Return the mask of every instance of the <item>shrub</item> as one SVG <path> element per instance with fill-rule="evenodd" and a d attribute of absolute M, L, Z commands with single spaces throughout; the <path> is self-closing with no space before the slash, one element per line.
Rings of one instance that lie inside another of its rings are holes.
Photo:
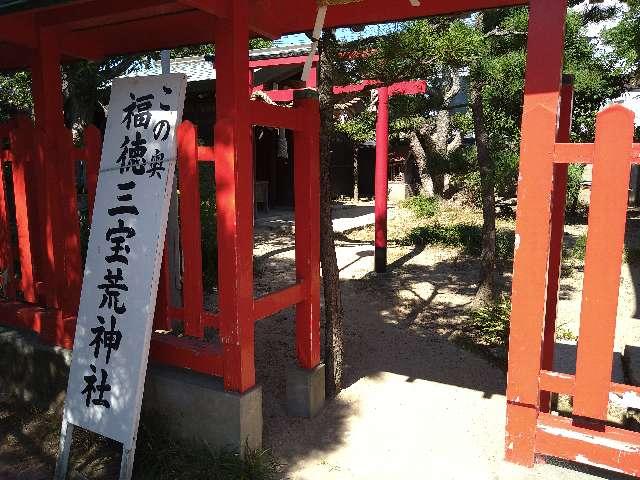
<path fill-rule="evenodd" d="M 482 228 L 477 225 L 464 223 L 449 225 L 442 225 L 438 223 L 432 225 L 420 226 L 412 229 L 406 237 L 402 239 L 401 243 L 408 245 L 438 245 L 461 248 L 465 254 L 475 256 L 480 255 L 482 250 Z M 512 258 L 513 254 L 515 235 L 513 231 L 509 230 L 498 230 L 496 234 L 496 257 L 505 259 Z"/>
<path fill-rule="evenodd" d="M 519 157 L 517 153 L 510 151 L 500 151 L 494 156 L 495 164 L 494 183 L 495 181 L 495 193 L 498 197 L 507 198 L 514 198 L 516 195 L 519 171 Z"/>
<path fill-rule="evenodd" d="M 581 188 L 582 177 L 584 169 L 584 165 L 575 164 L 571 164 L 568 168 L 567 191 L 565 212 L 569 216 L 576 216 L 579 204 L 578 200 Z"/>
<path fill-rule="evenodd" d="M 511 302 L 509 296 L 503 295 L 495 301 L 487 305 L 472 312 L 471 318 L 468 325 L 470 332 L 476 340 L 485 345 L 493 347 L 502 346 L 506 346 L 508 341 L 510 326 Z"/>
<path fill-rule="evenodd" d="M 415 215 L 419 218 L 427 218 L 435 216 L 437 213 L 439 208 L 438 199 L 435 197 L 428 197 L 424 195 L 416 195 L 418 196 L 411 197 L 403 201 L 400 205 L 402 208 L 406 208 L 414 212 Z"/>

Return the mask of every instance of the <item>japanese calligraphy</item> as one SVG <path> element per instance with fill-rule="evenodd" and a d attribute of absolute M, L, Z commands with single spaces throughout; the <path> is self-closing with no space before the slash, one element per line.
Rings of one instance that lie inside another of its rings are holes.
<path fill-rule="evenodd" d="M 156 295 L 177 153 L 176 130 L 181 118 L 187 79 L 181 73 L 158 76 L 114 79 L 112 86 L 82 286 L 64 414 L 65 421 L 130 445 L 137 429 L 153 323 Z"/>

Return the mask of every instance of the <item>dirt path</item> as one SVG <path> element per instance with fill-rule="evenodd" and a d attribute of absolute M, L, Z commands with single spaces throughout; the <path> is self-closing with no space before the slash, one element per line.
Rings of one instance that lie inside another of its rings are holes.
<path fill-rule="evenodd" d="M 373 275 L 372 205 L 339 209 L 337 254 L 343 282 L 346 340 L 345 390 L 313 420 L 294 419 L 286 416 L 285 377 L 286 367 L 295 365 L 294 313 L 291 308 L 256 324 L 256 354 L 257 382 L 263 386 L 264 443 L 285 465 L 286 475 L 290 480 L 465 479 L 544 480 L 607 478 L 625 478 L 606 472 L 571 466 L 539 465 L 529 471 L 502 462 L 505 420 L 505 373 L 482 358 L 456 346 L 447 339 L 464 316 L 465 307 L 472 298 L 477 269 L 476 259 L 460 255 L 456 249 L 433 247 L 419 248 L 391 245 L 389 249 L 389 274 Z M 293 223 L 291 214 L 287 212 L 256 221 L 255 244 L 255 294 L 260 296 L 295 282 Z M 0 423 L 11 430 L 0 430 L 0 437 L 11 435 L 15 444 L 28 432 L 44 440 L 30 449 L 29 467 L 19 475 L 25 480 L 40 480 L 50 471 L 57 442 L 58 423 L 35 420 L 16 425 L 11 412 L 0 409 Z M 640 265 L 623 265 L 616 350 L 620 351 L 628 343 L 640 344 L 640 326 L 636 320 Z M 562 279 L 558 318 L 563 328 L 578 334 L 582 272 L 578 266 Z M 417 222 L 406 210 L 393 209 L 390 216 L 390 229 L 396 233 L 409 231 Z M 628 245 L 638 245 L 640 218 L 630 217 Z M 585 230 L 584 226 L 568 226 L 566 242 L 574 242 Z M 0 464 L 0 480 L 16 479 L 16 469 L 4 472 Z M 510 276 L 508 268 L 502 279 L 506 292 L 509 288 Z M 361 229 L 350 235 L 351 226 Z"/>
<path fill-rule="evenodd" d="M 384 275 L 371 275 L 373 248 L 369 242 L 341 237 L 336 247 L 342 277 L 346 324 L 346 389 L 313 420 L 292 419 L 286 416 L 284 390 L 286 367 L 295 363 L 294 352 L 293 312 L 287 311 L 259 323 L 256 334 L 258 380 L 264 388 L 265 443 L 287 466 L 288 478 L 299 480 L 423 478 L 454 479 L 557 479 L 622 478 L 580 467 L 578 471 L 552 465 L 538 465 L 532 470 L 518 468 L 502 462 L 505 413 L 505 374 L 483 359 L 456 346 L 447 340 L 446 333 L 458 322 L 473 294 L 476 275 L 476 262 L 452 249 L 396 247 L 389 248 L 390 272 Z M 272 282 L 261 282 L 262 288 L 279 282 L 266 272 L 286 273 L 293 262 L 293 251 L 284 249 L 282 236 L 274 235 L 258 246 L 257 255 L 263 255 L 262 274 Z M 579 309 L 579 295 L 572 286 L 580 279 L 574 278 L 566 285 L 560 311 Z M 405 225 L 409 220 L 399 211 L 390 221 Z M 270 245 L 280 247 L 276 255 L 268 255 Z"/>

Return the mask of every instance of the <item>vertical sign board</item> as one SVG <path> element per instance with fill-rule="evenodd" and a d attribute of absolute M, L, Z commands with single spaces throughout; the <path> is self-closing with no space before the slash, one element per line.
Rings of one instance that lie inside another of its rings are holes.
<path fill-rule="evenodd" d="M 65 476 L 73 426 L 78 426 L 105 436 L 124 444 L 120 478 L 130 478 L 147 364 L 147 360 L 177 152 L 176 130 L 182 114 L 187 78 L 180 73 L 157 76 L 117 79 L 113 82 L 90 235 L 63 419 L 61 446 L 56 473 L 57 479 Z"/>

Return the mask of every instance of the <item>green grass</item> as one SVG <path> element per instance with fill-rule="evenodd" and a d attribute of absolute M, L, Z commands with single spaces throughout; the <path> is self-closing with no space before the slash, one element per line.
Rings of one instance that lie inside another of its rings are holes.
<path fill-rule="evenodd" d="M 134 469 L 134 478 L 142 480 L 274 480 L 282 478 L 281 466 L 267 450 L 248 450 L 244 458 L 229 450 L 211 450 L 202 445 L 177 440 L 169 431 L 168 426 L 170 419 L 160 416 L 151 416 L 147 414 L 141 420 Z"/>
<path fill-rule="evenodd" d="M 405 245 L 439 245 L 449 247 L 461 248 L 465 254 L 475 256 L 480 255 L 482 248 L 482 229 L 479 225 L 464 223 L 445 225 L 438 223 L 415 227 L 399 242 Z M 499 229 L 496 235 L 496 253 L 499 258 L 507 259 L 512 258 L 513 254 L 514 242 L 515 236 L 513 230 Z"/>
<path fill-rule="evenodd" d="M 565 245 L 563 255 L 563 262 L 584 262 L 586 254 L 587 236 L 586 234 L 581 234 L 576 239 L 574 244 L 570 247 Z M 625 246 L 623 253 L 623 262 L 629 264 L 636 264 L 640 263 L 640 248 L 636 247 L 629 247 Z"/>
<path fill-rule="evenodd" d="M 400 207 L 412 210 L 418 218 L 429 218 L 434 216 L 438 213 L 439 207 L 439 203 L 437 197 L 429 197 L 422 195 L 411 197 L 401 202 Z"/>
<path fill-rule="evenodd" d="M 502 346 L 506 346 L 508 342 L 511 310 L 511 303 L 510 299 L 507 295 L 503 295 L 495 301 L 487 305 L 472 312 L 471 317 L 468 324 L 469 332 L 475 340 L 484 345 L 492 347 Z"/>

